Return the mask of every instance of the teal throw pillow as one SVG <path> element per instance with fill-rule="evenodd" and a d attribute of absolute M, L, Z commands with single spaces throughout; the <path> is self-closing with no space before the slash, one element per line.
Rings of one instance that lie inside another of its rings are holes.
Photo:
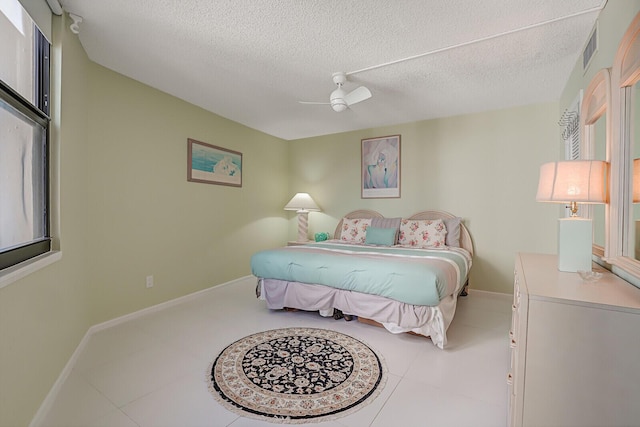
<path fill-rule="evenodd" d="M 384 228 L 368 227 L 366 231 L 366 235 L 365 244 L 370 245 L 392 246 L 395 244 L 396 234 L 396 228 Z"/>

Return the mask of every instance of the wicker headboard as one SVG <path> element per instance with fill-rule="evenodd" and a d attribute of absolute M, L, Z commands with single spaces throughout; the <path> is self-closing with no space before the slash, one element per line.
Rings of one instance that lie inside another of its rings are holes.
<path fill-rule="evenodd" d="M 425 220 L 434 219 L 447 219 L 456 218 L 456 216 L 447 212 L 431 210 L 427 210 L 416 213 L 408 218 L 407 219 Z M 472 239 L 469 232 L 465 225 L 461 221 L 460 226 L 460 247 L 465 248 L 472 256 L 474 252 Z M 356 218 L 384 218 L 384 216 L 376 211 L 368 210 L 358 210 L 347 213 L 342 217 L 351 219 Z M 340 239 L 342 226 L 342 218 L 338 224 L 334 232 L 334 239 Z"/>

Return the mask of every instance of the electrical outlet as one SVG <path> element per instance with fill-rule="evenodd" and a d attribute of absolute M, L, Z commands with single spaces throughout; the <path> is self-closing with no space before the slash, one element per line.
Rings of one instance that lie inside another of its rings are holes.
<path fill-rule="evenodd" d="M 146 288 L 150 288 L 153 287 L 154 283 L 154 280 L 152 275 L 150 275 L 146 277 Z"/>

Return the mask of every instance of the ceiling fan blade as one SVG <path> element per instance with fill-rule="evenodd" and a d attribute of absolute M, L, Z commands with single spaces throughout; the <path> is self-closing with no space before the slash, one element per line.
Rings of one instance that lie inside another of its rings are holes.
<path fill-rule="evenodd" d="M 368 99 L 372 96 L 371 92 L 365 86 L 360 86 L 344 96 L 344 100 L 348 106 L 361 102 Z"/>
<path fill-rule="evenodd" d="M 301 104 L 314 105 L 330 105 L 330 103 L 328 102 L 322 102 L 304 101 L 297 101 Z"/>

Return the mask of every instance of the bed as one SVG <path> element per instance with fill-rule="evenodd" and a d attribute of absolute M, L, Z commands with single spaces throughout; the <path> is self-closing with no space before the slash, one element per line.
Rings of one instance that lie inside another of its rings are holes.
<path fill-rule="evenodd" d="M 270 309 L 295 309 L 320 312 L 322 316 L 331 316 L 336 312 L 344 313 L 346 319 L 355 316 L 360 321 L 382 326 L 393 333 L 409 332 L 428 337 L 441 349 L 447 344 L 446 332 L 454 316 L 458 296 L 466 294 L 473 255 L 473 246 L 470 234 L 460 218 L 443 211 L 423 211 L 406 218 L 386 218 L 378 212 L 369 210 L 357 210 L 347 214 L 339 221 L 331 240 L 261 251 L 251 257 L 252 272 L 258 279 L 257 293 Z"/>

